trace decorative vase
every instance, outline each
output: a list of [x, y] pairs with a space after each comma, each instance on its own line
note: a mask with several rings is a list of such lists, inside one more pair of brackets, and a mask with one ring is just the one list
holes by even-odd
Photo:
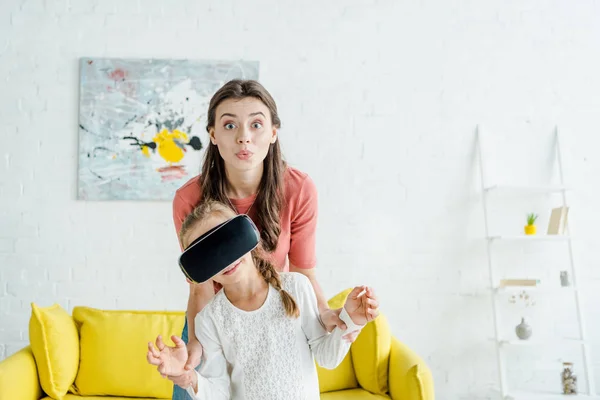
[[519, 339], [524, 340], [526, 340], [530, 338], [532, 333], [532, 329], [530, 325], [529, 325], [525, 322], [525, 318], [522, 318], [520, 324], [516, 326], [515, 331]]
[[525, 234], [528, 235], [535, 235], [536, 233], [536, 225], [525, 225], [524, 228]]

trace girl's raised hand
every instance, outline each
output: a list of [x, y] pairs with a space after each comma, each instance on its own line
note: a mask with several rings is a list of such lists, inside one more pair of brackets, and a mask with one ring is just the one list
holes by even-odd
[[379, 313], [378, 309], [379, 305], [374, 290], [368, 286], [362, 285], [354, 288], [347, 298], [344, 306], [349, 315], [354, 323], [358, 325], [364, 325], [377, 317]]
[[163, 342], [161, 335], [159, 335], [156, 340], [156, 347], [150, 342], [148, 342], [148, 346], [147, 361], [152, 365], [157, 366], [158, 371], [163, 377], [174, 376], [178, 376], [184, 374], [186, 371], [184, 367], [188, 357], [188, 353], [185, 343], [178, 337], [174, 335], [170, 337], [175, 345], [174, 347], [168, 346]]

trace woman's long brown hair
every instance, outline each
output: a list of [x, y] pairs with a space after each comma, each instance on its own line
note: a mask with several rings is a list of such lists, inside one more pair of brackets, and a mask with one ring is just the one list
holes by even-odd
[[[283, 207], [284, 197], [284, 184], [283, 177], [286, 166], [282, 156], [278, 139], [275, 143], [271, 144], [263, 164], [263, 173], [254, 205], [257, 216], [257, 225], [259, 227], [263, 248], [270, 253], [276, 249], [281, 230], [280, 223], [280, 213]], [[208, 131], [215, 126], [216, 110], [219, 104], [228, 99], [241, 99], [249, 97], [256, 98], [263, 102], [270, 112], [272, 125], [279, 129], [281, 125], [275, 101], [266, 89], [259, 82], [252, 80], [233, 80], [228, 82], [213, 95], [209, 105], [206, 130]], [[202, 201], [218, 201], [224, 204], [229, 204], [227, 193], [229, 186], [226, 175], [224, 160], [220, 155], [217, 146], [211, 143], [206, 150], [200, 178], [200, 184], [202, 192]]]

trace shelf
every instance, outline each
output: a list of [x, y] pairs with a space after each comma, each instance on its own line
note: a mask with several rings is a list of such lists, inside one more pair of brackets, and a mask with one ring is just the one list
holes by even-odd
[[600, 396], [596, 395], [592, 396], [584, 394], [570, 395], [566, 395], [558, 393], [529, 392], [516, 392], [505, 396], [505, 400], [562, 400], [573, 399], [596, 400], [600, 400]]
[[568, 235], [517, 235], [509, 236], [496, 235], [492, 236], [488, 236], [486, 240], [495, 241], [499, 240], [506, 241], [563, 241], [570, 240], [571, 237]]
[[560, 185], [539, 186], [517, 185], [493, 185], [488, 187], [484, 188], [484, 191], [488, 193], [493, 192], [506, 192], [529, 193], [558, 193], [569, 190], [566, 186]]
[[555, 287], [533, 286], [506, 286], [504, 287], [497, 287], [493, 289], [498, 293], [516, 293], [524, 291], [531, 291], [539, 293], [549, 293], [570, 292], [574, 292], [578, 290], [573, 286], [565, 287]]
[[548, 339], [546, 340], [542, 339], [538, 340], [534, 339], [526, 340], [521, 340], [517, 339], [513, 340], [499, 340], [498, 343], [502, 346], [531, 346], [529, 347], [538, 346], [556, 346], [564, 344], [571, 344], [586, 345], [586, 341], [579, 339], [575, 339], [565, 338], [563, 339]]

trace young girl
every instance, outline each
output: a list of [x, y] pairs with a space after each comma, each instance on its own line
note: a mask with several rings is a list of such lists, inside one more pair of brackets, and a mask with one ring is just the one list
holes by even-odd
[[[345, 326], [339, 317], [340, 309], [331, 310], [316, 277], [315, 241], [318, 211], [316, 186], [307, 174], [286, 164], [283, 159], [279, 143], [278, 133], [281, 123], [275, 101], [270, 94], [259, 82], [251, 80], [231, 80], [224, 85], [212, 96], [207, 113], [207, 130], [210, 141], [206, 150], [201, 174], [191, 179], [177, 191], [173, 201], [173, 216], [175, 228], [178, 234], [184, 220], [193, 209], [204, 201], [219, 201], [238, 213], [247, 214], [259, 228], [263, 248], [272, 264], [278, 271], [290, 271], [302, 273], [309, 279], [316, 294], [319, 314], [328, 331], [337, 326], [345, 330]], [[213, 286], [213, 282], [195, 284], [191, 283], [182, 337], [188, 348], [188, 367], [194, 368], [199, 365], [202, 349], [194, 334], [188, 339], [188, 331], [197, 331], [194, 325], [194, 318], [212, 298], [218, 288]], [[183, 400], [189, 397], [175, 385], [173, 400]], [[353, 341], [357, 334], [348, 334], [346, 339]]]
[[[149, 342], [148, 362], [158, 367], [159, 372], [177, 382], [193, 399], [238, 399], [255, 400], [283, 399], [288, 400], [319, 399], [319, 388], [315, 361], [325, 368], [333, 369], [342, 361], [351, 344], [341, 336], [347, 333], [336, 327], [330, 334], [321, 322], [315, 293], [307, 277], [295, 272], [278, 273], [270, 262], [261, 256], [260, 244], [255, 250], [246, 254], [213, 277], [223, 288], [211, 300], [195, 318], [195, 333], [204, 350], [199, 371], [185, 368], [188, 354], [185, 342], [173, 335], [174, 347], [166, 346], [159, 335], [156, 341], [156, 348]], [[184, 220], [179, 237], [184, 249], [206, 232], [235, 216], [231, 209], [218, 202], [204, 202]], [[358, 331], [377, 315], [377, 303], [370, 288], [359, 286], [351, 292], [340, 314], [349, 331]]]

